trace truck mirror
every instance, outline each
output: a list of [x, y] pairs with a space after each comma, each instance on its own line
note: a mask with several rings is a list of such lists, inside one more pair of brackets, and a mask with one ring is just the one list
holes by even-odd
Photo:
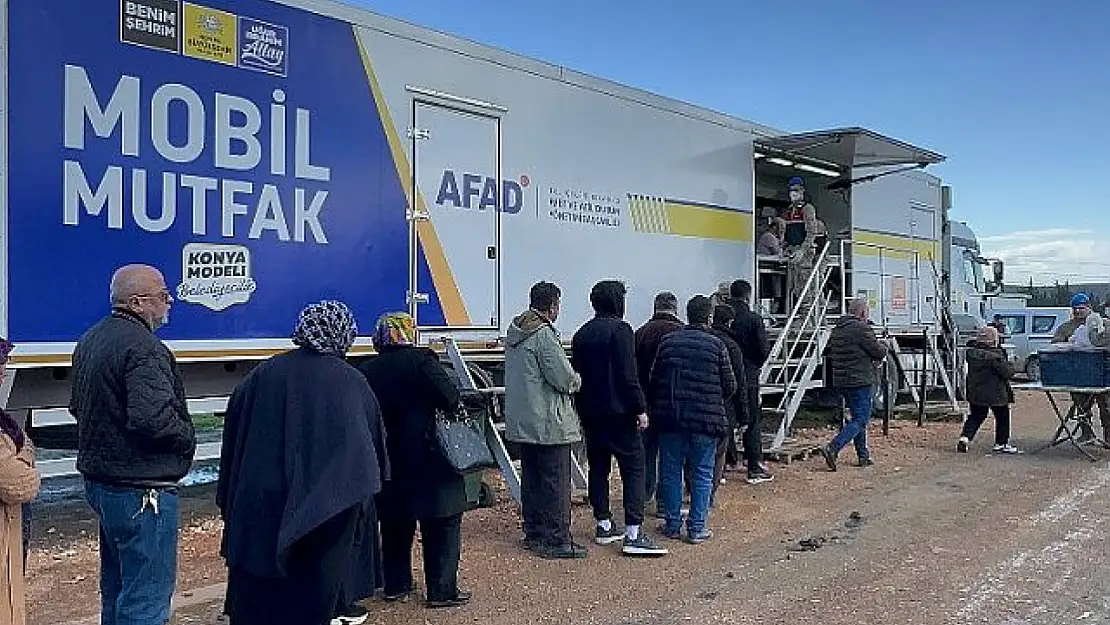
[[1004, 265], [1002, 260], [995, 260], [990, 264], [992, 265], [993, 279], [996, 288], [1000, 290], [1002, 287], [1004, 279]]

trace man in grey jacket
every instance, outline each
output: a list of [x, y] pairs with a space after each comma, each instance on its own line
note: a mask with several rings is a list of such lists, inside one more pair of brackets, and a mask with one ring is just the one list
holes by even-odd
[[548, 559], [582, 558], [586, 556], [585, 548], [573, 542], [570, 535], [571, 447], [582, 440], [581, 427], [571, 398], [581, 387], [581, 377], [573, 370], [553, 323], [559, 314], [561, 292], [556, 285], [541, 281], [531, 288], [529, 309], [515, 318], [507, 331], [505, 363], [505, 439], [519, 445], [521, 458], [521, 501], [524, 520], [525, 547]]

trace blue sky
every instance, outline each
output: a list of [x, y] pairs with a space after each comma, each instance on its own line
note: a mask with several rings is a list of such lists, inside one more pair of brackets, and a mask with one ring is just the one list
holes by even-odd
[[939, 2], [863, 0], [820, 1], [660, 0], [564, 0], [522, 3], [505, 0], [348, 0], [380, 13], [790, 131], [859, 124], [945, 154], [949, 160], [934, 171], [954, 187], [955, 215], [976, 230], [988, 251], [1005, 258], [1014, 279], [1030, 275], [1076, 279], [1110, 277], [1110, 216], [1106, 216], [1109, 191], [1099, 183], [1110, 180], [1110, 42], [1104, 32], [1110, 20], [1110, 3], [1095, 0]]

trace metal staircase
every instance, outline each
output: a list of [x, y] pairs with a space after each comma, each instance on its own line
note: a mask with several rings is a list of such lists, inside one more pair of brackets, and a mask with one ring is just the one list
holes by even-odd
[[823, 386], [823, 381], [815, 375], [822, 361], [822, 354], [831, 332], [828, 317], [830, 297], [826, 287], [839, 265], [839, 259], [828, 252], [833, 246], [827, 245], [819, 255], [807, 280], [783, 326], [778, 333], [767, 360], [760, 371], [761, 396], [769, 395], [778, 397], [776, 405], [768, 410], [773, 414], [781, 414], [781, 420], [768, 450], [775, 451], [786, 442], [794, 419], [807, 391]]

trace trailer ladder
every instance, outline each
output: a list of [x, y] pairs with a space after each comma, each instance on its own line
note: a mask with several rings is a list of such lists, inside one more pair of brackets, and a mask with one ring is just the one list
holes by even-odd
[[832, 246], [826, 245], [819, 255], [813, 269], [778, 335], [760, 372], [760, 395], [780, 395], [777, 404], [772, 410], [782, 416], [769, 448], [772, 453], [781, 448], [790, 435], [793, 421], [807, 391], [823, 386], [823, 382], [815, 376], [831, 331], [828, 321], [829, 295], [826, 287], [838, 265], [829, 252]]
[[[521, 502], [520, 477], [503, 439], [504, 421], [496, 418], [502, 411], [502, 400], [505, 391], [504, 387], [493, 386], [486, 380], [480, 385], [476, 380], [471, 367], [465, 360], [455, 338], [448, 336], [439, 336], [438, 341], [443, 343], [448, 358], [457, 377], [460, 388], [465, 391], [482, 393], [493, 398], [491, 411], [486, 415], [482, 428], [488, 446], [499, 465], [500, 471], [512, 498], [519, 506]], [[572, 488], [583, 489], [587, 487], [586, 473], [575, 454], [570, 451], [571, 465]]]

